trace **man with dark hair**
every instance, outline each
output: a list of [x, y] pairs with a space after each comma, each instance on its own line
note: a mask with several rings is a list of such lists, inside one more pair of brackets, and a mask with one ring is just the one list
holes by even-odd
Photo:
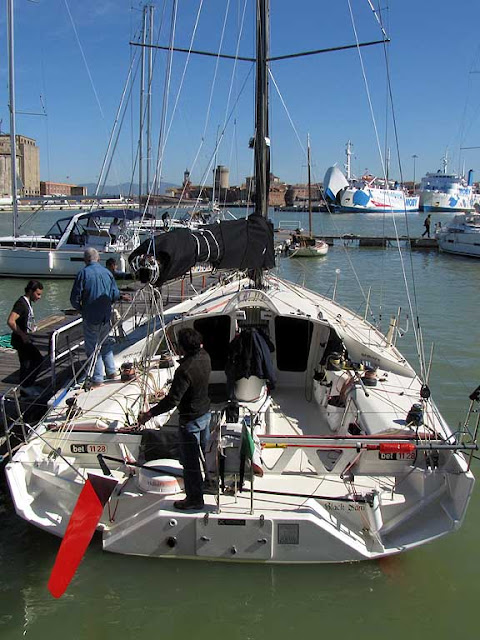
[[194, 329], [186, 328], [179, 331], [178, 336], [179, 351], [183, 357], [179, 366], [176, 370], [169, 393], [156, 405], [146, 412], [139, 414], [138, 424], [143, 425], [153, 417], [169, 411], [178, 405], [179, 419], [179, 440], [181, 460], [184, 470], [185, 499], [174, 503], [175, 508], [182, 510], [203, 508], [203, 481], [200, 462], [200, 448], [205, 456], [206, 445], [210, 434], [210, 400], [208, 394], [208, 387], [211, 370], [211, 363], [209, 355], [203, 348], [201, 335]]
[[117, 273], [117, 262], [115, 258], [111, 257], [106, 260], [105, 266], [115, 277], [115, 273]]
[[32, 304], [41, 299], [43, 291], [43, 284], [37, 280], [30, 280], [25, 288], [25, 295], [20, 297], [15, 303], [11, 311], [7, 320], [7, 324], [12, 331], [11, 344], [17, 350], [20, 363], [20, 379], [22, 387], [29, 387], [33, 385], [38, 374], [43, 358], [36, 346], [31, 343], [31, 334], [36, 331], [36, 327]]

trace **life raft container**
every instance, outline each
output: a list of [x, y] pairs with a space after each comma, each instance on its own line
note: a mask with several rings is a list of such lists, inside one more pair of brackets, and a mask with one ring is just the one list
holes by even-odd
[[138, 480], [139, 487], [143, 492], [165, 495], [180, 493], [184, 491], [183, 470], [181, 465], [177, 460], [171, 459], [158, 459], [147, 462], [139, 471]]

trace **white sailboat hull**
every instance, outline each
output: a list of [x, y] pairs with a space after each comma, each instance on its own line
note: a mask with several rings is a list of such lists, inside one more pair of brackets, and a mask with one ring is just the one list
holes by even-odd
[[[271, 276], [264, 291], [245, 288], [246, 280], [219, 286], [171, 309], [172, 331], [202, 319], [204, 341], [225, 341], [225, 353], [235, 333], [236, 319], [255, 307], [276, 347], [273, 358], [278, 384], [271, 392], [256, 378], [244, 382], [260, 386], [252, 399], [243, 400], [238, 386], [240, 422], [234, 426], [223, 423], [225, 400], [216, 399], [211, 406], [221, 431], [241, 427], [244, 417], [255, 416], [255, 436], [264, 476], [256, 477], [246, 470], [243, 492], [238, 491], [239, 467], [230, 462], [225, 493], [220, 487], [216, 495], [205, 494], [205, 508], [188, 512], [175, 510], [173, 502], [184, 497], [181, 479], [168, 475], [178, 462], [169, 458], [142, 462], [145, 431], [130, 431], [128, 416], [137, 411], [143, 377], [126, 383], [112, 382], [88, 392], [71, 389], [38, 428], [39, 437], [33, 435], [6, 466], [6, 474], [17, 513], [32, 524], [62, 537], [87, 473], [102, 474], [97, 455], [102, 454], [119, 484], [105, 509], [99, 525], [105, 550], [121, 554], [240, 562], [295, 563], [345, 562], [376, 558], [413, 548], [457, 529], [463, 519], [475, 481], [461, 452], [446, 449], [432, 468], [419, 446], [426, 441], [433, 449], [453, 440], [450, 431], [430, 399], [424, 406], [425, 427], [409, 428], [406, 417], [412, 405], [420, 399], [421, 382], [411, 367], [374, 327], [332, 300]], [[375, 362], [379, 368], [377, 385], [366, 389], [351, 368], [320, 365], [330, 335], [344, 343], [353, 362]], [[147, 423], [149, 433], [175, 432], [177, 419], [175, 411]], [[161, 389], [174, 372], [153, 362], [147, 379], [152, 388]], [[139, 359], [147, 343], [143, 338], [117, 354], [120, 361]], [[68, 420], [66, 416], [68, 397], [75, 397], [81, 413]], [[210, 382], [221, 386], [226, 381], [222, 366], [215, 364]], [[303, 355], [299, 333], [309, 337], [310, 347]], [[230, 331], [222, 336], [219, 327], [229, 324]], [[393, 442], [401, 454], [388, 453]], [[329, 400], [343, 398], [339, 406]], [[210, 319], [213, 335], [207, 333]]]

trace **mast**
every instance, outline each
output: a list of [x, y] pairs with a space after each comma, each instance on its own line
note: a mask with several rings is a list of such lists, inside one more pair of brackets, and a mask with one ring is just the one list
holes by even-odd
[[308, 201], [309, 223], [309, 234], [312, 238], [312, 208], [311, 185], [311, 168], [310, 145], [310, 139], [308, 133], [307, 140], [307, 154], [308, 176]]
[[8, 46], [9, 72], [9, 101], [10, 123], [10, 146], [11, 168], [11, 184], [13, 211], [13, 237], [18, 236], [18, 212], [17, 189], [16, 152], [16, 120], [14, 63], [14, 17], [13, 0], [7, 0]]
[[154, 15], [154, 5], [149, 5], [149, 46], [150, 44], [148, 59], [148, 70], [147, 111], [147, 151], [146, 174], [146, 192], [148, 196], [150, 194], [151, 180], [150, 176], [151, 170], [152, 154], [151, 135], [152, 113], [152, 93], [153, 71], [153, 47]]
[[143, 191], [143, 164], [144, 160], [143, 155], [144, 118], [144, 104], [145, 82], [145, 52], [147, 23], [147, 14], [148, 8], [146, 4], [143, 8], [142, 37], [142, 53], [141, 62], [140, 85], [140, 97], [139, 106], [140, 110], [139, 119], [139, 169], [139, 209], [141, 209], [141, 199]]
[[270, 177], [270, 145], [268, 121], [268, 76], [269, 32], [269, 0], [257, 0], [256, 19], [256, 83], [255, 102], [256, 106], [255, 119], [255, 142], [254, 146], [255, 156], [255, 214], [268, 218], [268, 208]]

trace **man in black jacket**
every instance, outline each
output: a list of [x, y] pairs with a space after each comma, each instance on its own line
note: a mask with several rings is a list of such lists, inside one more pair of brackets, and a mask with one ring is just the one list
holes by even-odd
[[181, 459], [184, 470], [185, 499], [174, 503], [175, 508], [182, 510], [203, 508], [203, 481], [200, 462], [200, 447], [204, 455], [210, 432], [210, 400], [208, 394], [208, 387], [211, 370], [211, 363], [209, 355], [203, 348], [201, 335], [195, 330], [187, 328], [179, 331], [178, 342], [183, 358], [175, 373], [169, 393], [156, 405], [146, 412], [139, 414], [138, 424], [143, 425], [153, 417], [166, 412], [177, 406], [179, 414], [179, 440]]

